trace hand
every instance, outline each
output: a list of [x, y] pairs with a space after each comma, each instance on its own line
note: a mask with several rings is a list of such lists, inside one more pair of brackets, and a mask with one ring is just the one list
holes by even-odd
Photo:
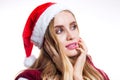
[[[62, 68], [62, 63], [60, 62], [61, 58], [60, 59], [59, 55], [55, 49], [50, 43], [48, 40], [45, 40], [44, 46], [44, 50], [45, 48], [48, 54], [47, 54], [50, 58], [51, 56], [52, 61], [55, 63], [57, 68], [62, 72], [61, 66]], [[58, 62], [59, 62], [59, 63], [58, 64]]]
[[73, 78], [76, 80], [83, 80], [83, 79], [82, 75], [84, 66], [86, 60], [87, 48], [83, 40], [80, 38], [80, 41], [78, 43], [79, 47], [75, 50], [79, 51], [77, 52], [81, 54], [79, 55], [74, 66], [73, 74]]

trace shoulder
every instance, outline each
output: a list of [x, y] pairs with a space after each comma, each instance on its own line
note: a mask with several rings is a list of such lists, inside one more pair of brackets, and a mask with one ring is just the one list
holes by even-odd
[[18, 74], [16, 78], [14, 79], [17, 80], [41, 80], [41, 76], [40, 78], [41, 74], [41, 71], [36, 69], [32, 70], [30, 69], [26, 69], [28, 70], [25, 70]]

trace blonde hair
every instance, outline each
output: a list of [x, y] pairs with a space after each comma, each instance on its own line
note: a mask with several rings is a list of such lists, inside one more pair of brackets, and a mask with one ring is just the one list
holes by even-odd
[[[50, 23], [46, 31], [45, 35], [44, 44], [43, 42], [43, 47], [42, 47], [40, 55], [36, 61], [30, 68], [31, 69], [35, 69], [42, 70], [42, 74], [39, 77], [43, 78], [41, 79], [44, 80], [73, 80], [73, 75], [71, 73], [70, 66], [72, 62], [71, 62], [72, 60], [68, 58], [65, 54], [65, 53], [61, 47], [60, 47], [61, 45], [58, 41], [56, 36], [55, 35], [54, 27], [53, 26], [54, 22], [54, 18]], [[94, 66], [90, 61], [91, 61], [91, 59], [89, 55], [88, 54], [86, 60], [83, 71], [83, 75], [82, 75], [85, 80], [104, 80], [104, 78], [98, 70]], [[74, 60], [73, 62], [75, 62]]]

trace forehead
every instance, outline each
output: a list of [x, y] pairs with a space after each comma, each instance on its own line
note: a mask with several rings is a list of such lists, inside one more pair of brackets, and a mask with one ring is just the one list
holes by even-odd
[[61, 11], [61, 12], [56, 15], [55, 14], [54, 21], [54, 26], [57, 25], [61, 25], [73, 22], [74, 21], [76, 21], [74, 16], [71, 12], [67, 11]]

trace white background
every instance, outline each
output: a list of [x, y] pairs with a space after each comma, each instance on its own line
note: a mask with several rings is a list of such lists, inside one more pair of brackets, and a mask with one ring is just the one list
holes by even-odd
[[[53, 0], [53, 1], [62, 3], [69, 6], [75, 10], [78, 22], [80, 29], [81, 35], [86, 43], [88, 47], [89, 53], [92, 57], [94, 64], [98, 67], [106, 72], [110, 78], [110, 80], [120, 80], [120, 31], [120, 1], [118, 0]], [[0, 80], [14, 80], [15, 75], [21, 70], [25, 68], [23, 64], [23, 63], [25, 56], [22, 39], [22, 33], [26, 20], [28, 17], [30, 13], [35, 7], [43, 2], [47, 2], [44, 0], [0, 0], [0, 55]], [[38, 54], [39, 52], [38, 48], [34, 48], [33, 53]], [[51, 0], [46, 0], [49, 1]]]

